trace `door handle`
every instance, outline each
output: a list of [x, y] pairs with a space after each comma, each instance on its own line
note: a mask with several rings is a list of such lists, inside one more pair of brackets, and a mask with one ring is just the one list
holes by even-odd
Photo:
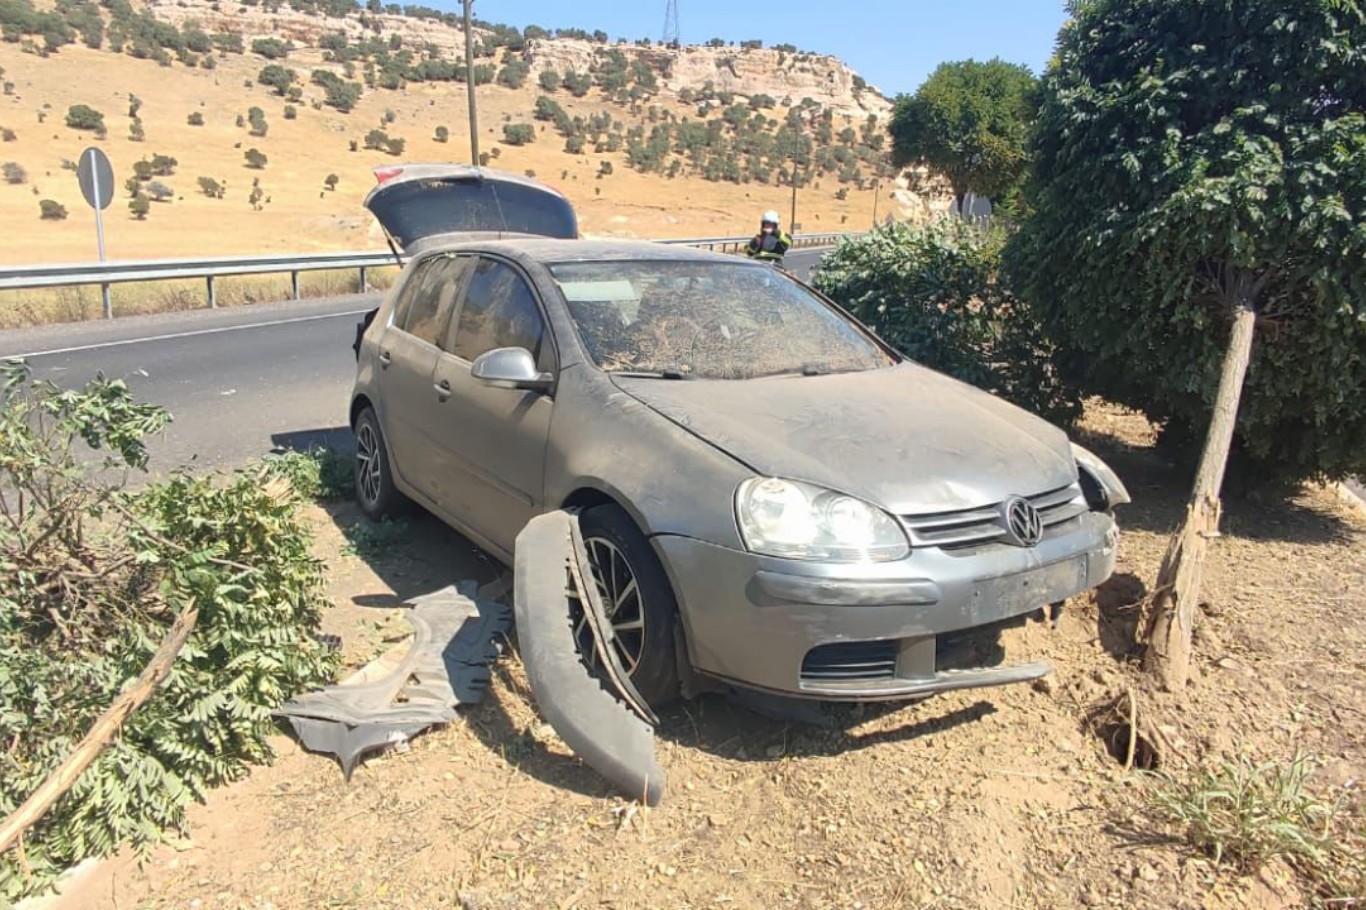
[[389, 351], [385, 350], [381, 350], [379, 358], [382, 368], [387, 368], [391, 362], [392, 357]]
[[445, 399], [449, 398], [452, 393], [452, 389], [448, 380], [444, 379], [434, 386], [440, 399], [444, 401]]

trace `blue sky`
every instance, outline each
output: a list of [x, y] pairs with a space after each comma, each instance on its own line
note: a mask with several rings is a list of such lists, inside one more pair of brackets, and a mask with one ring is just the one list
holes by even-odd
[[[887, 95], [913, 91], [938, 64], [946, 60], [1000, 57], [1040, 73], [1052, 51], [1054, 38], [1065, 17], [1063, 0], [833, 0], [761, 0], [678, 0], [681, 38], [685, 43], [701, 43], [713, 37], [731, 40], [762, 39], [766, 45], [786, 43], [840, 57]], [[615, 37], [659, 39], [664, 25], [665, 0], [475, 0], [474, 13], [477, 18], [515, 25], [601, 29]], [[442, 0], [432, 5], [459, 10], [459, 0]]]

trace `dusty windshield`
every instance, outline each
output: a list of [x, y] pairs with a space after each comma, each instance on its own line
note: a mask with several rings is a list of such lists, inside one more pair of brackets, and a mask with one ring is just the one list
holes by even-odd
[[817, 374], [872, 370], [892, 364], [894, 360], [852, 324], [797, 283], [766, 266], [738, 262], [630, 261], [564, 263], [550, 266], [586, 348], [598, 366], [606, 371], [654, 374], [678, 378], [744, 379], [783, 374]]

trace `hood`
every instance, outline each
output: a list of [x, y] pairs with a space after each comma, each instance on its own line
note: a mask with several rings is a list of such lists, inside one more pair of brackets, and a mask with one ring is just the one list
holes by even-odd
[[379, 185], [370, 191], [363, 203], [399, 249], [407, 254], [434, 238], [450, 240], [514, 236], [527, 236], [575, 239], [578, 235], [577, 215], [565, 196], [546, 184], [507, 172], [454, 164], [406, 164], [374, 168]]
[[1068, 485], [1078, 479], [1067, 434], [1037, 416], [971, 386], [913, 363], [880, 370], [823, 376], [784, 376], [742, 381], [676, 380], [612, 377], [619, 387], [663, 416], [730, 454], [760, 474], [810, 482], [859, 497], [901, 516], [995, 505], [1011, 495], [1033, 495]]

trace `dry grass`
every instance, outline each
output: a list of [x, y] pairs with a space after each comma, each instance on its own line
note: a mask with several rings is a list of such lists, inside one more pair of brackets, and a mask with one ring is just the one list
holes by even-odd
[[[0, 125], [15, 130], [16, 140], [3, 145], [4, 160], [17, 161], [30, 175], [27, 185], [0, 184], [0, 231], [12, 241], [0, 250], [0, 263], [87, 261], [95, 259], [94, 219], [63, 159], [75, 159], [85, 145], [96, 144], [109, 154], [120, 190], [105, 214], [108, 254], [113, 259], [384, 248], [383, 240], [359, 202], [374, 183], [370, 168], [399, 160], [381, 152], [348, 150], [391, 109], [397, 118], [383, 129], [406, 140], [405, 161], [468, 161], [463, 85], [419, 83], [401, 91], [369, 91], [350, 115], [311, 106], [320, 90], [309, 84], [295, 120], [283, 119], [284, 101], [253, 82], [264, 61], [251, 55], [226, 57], [214, 71], [191, 70], [69, 45], [47, 59], [16, 52], [5, 55], [5, 79], [16, 83], [15, 95], [0, 99]], [[754, 230], [757, 213], [771, 207], [787, 212], [789, 199], [786, 187], [709, 183], [697, 178], [664, 179], [631, 171], [623, 154], [568, 155], [561, 138], [549, 127], [527, 146], [511, 147], [498, 142], [505, 120], [529, 121], [539, 89], [533, 83], [518, 92], [498, 86], [481, 87], [481, 149], [500, 153], [493, 165], [518, 173], [529, 170], [566, 192], [578, 210], [585, 234], [648, 237], [738, 235]], [[829, 177], [801, 195], [798, 218], [809, 231], [867, 228], [873, 213], [873, 192], [849, 188], [847, 200], [835, 199], [839, 182]], [[156, 153], [172, 155], [180, 161], [175, 174], [162, 180], [177, 192], [172, 201], [154, 204], [145, 222], [132, 219], [122, 185], [136, 160]], [[103, 140], [64, 127], [65, 109], [79, 102], [104, 112], [110, 136]], [[577, 100], [562, 92], [555, 97], [572, 116], [608, 111], [628, 127], [643, 118], [591, 96]], [[258, 139], [234, 124], [253, 104], [264, 109], [270, 132]], [[141, 97], [145, 142], [128, 140], [128, 93]], [[286, 63], [304, 76], [321, 61], [317, 49], [299, 49]], [[39, 221], [38, 201], [53, 198], [71, 213], [65, 221]], [[197, 191], [201, 175], [227, 183], [226, 197], [212, 200]], [[244, 167], [244, 150], [254, 147], [268, 155], [268, 165], [258, 172]], [[255, 177], [270, 201], [257, 212], [246, 201]], [[448, 126], [452, 139], [443, 145], [432, 138], [437, 125]], [[612, 161], [615, 173], [601, 180], [595, 177], [602, 160]], [[335, 192], [322, 187], [329, 173], [341, 178]], [[202, 113], [205, 126], [188, 126], [187, 114]], [[680, 115], [697, 116], [694, 109], [672, 106]], [[887, 212], [895, 205], [884, 197], [879, 211]]]

